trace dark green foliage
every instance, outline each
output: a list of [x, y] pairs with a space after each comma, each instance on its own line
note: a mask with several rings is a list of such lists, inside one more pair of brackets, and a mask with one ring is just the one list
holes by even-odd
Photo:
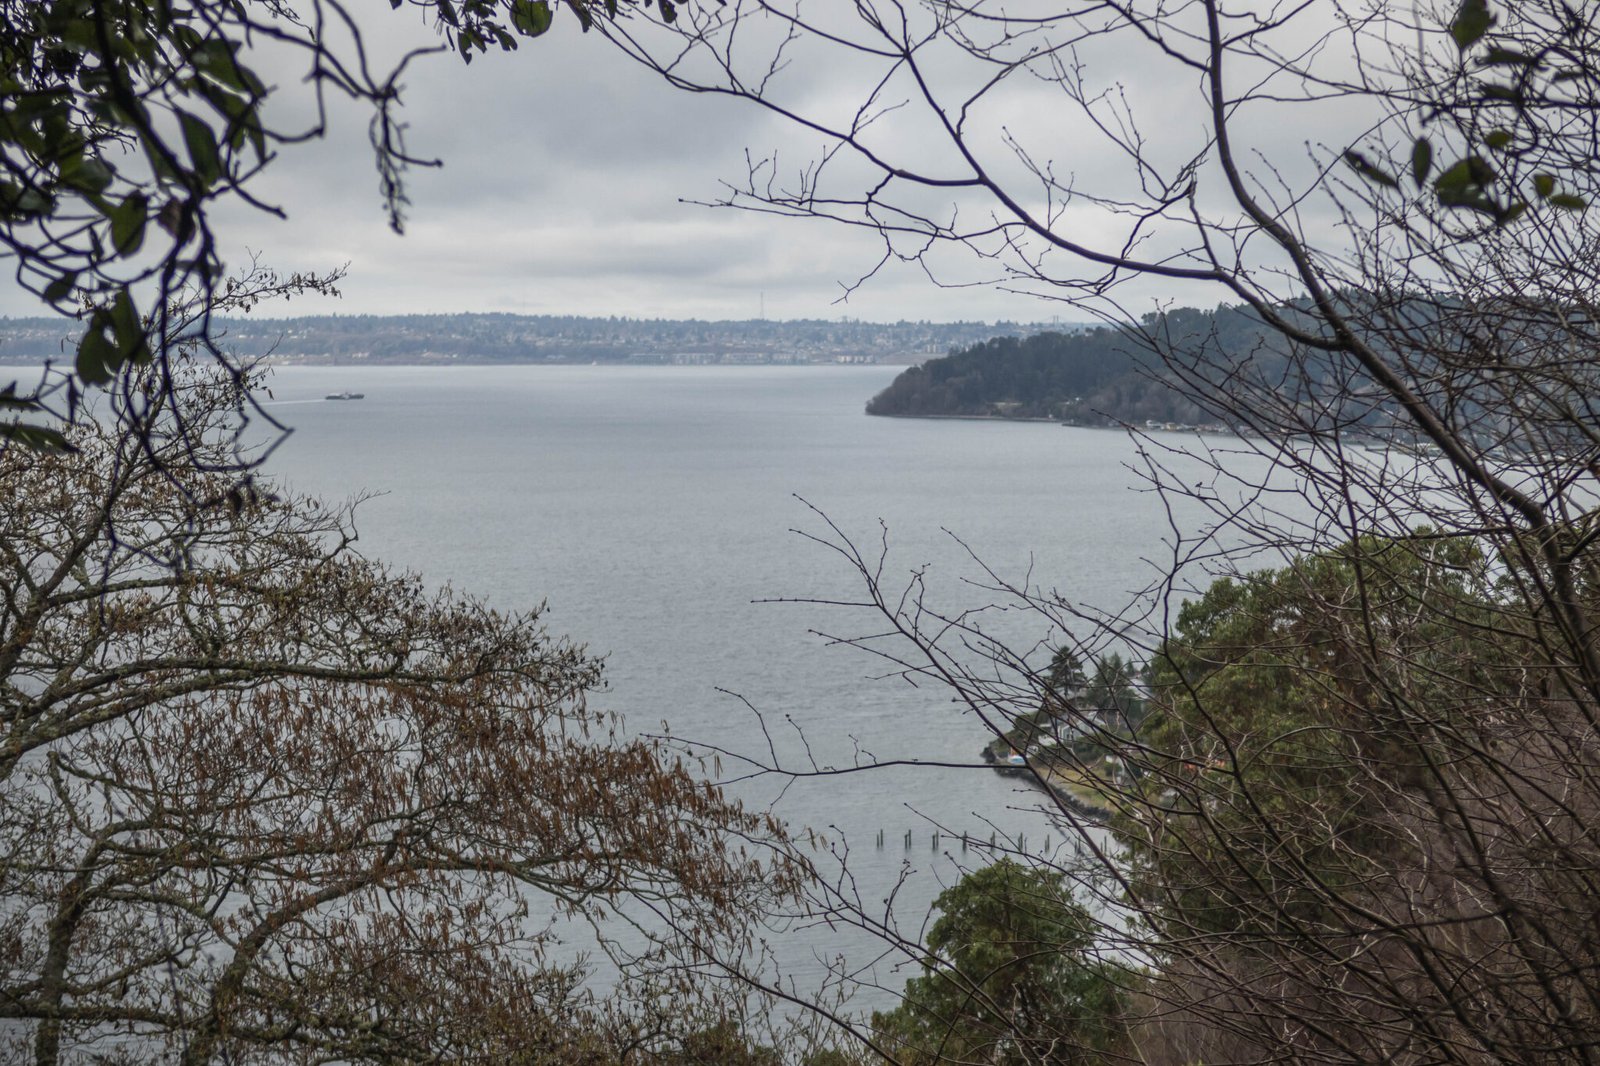
[[1056, 696], [1067, 696], [1083, 687], [1086, 682], [1082, 661], [1070, 646], [1063, 645], [1054, 652], [1047, 670], [1045, 679]]
[[1127, 971], [1095, 956], [1095, 919], [1073, 899], [1060, 874], [1004, 859], [968, 875], [938, 897], [935, 905], [942, 914], [928, 933], [924, 975], [909, 980], [900, 1008], [874, 1015], [873, 1025], [904, 1064], [930, 1064], [943, 1061], [1050, 1066], [1103, 1062], [1122, 1043]]
[[776, 1049], [753, 1042], [736, 1022], [726, 1021], [686, 1034], [677, 1048], [666, 1051], [653, 1060], [657, 1066], [782, 1066], [783, 1058]]
[[1398, 540], [1363, 538], [1338, 551], [1305, 557], [1279, 570], [1215, 582], [1201, 599], [1183, 605], [1176, 629], [1152, 662], [1153, 705], [1138, 736], [1147, 754], [1145, 786], [1152, 794], [1168, 793], [1168, 806], [1194, 815], [1162, 818], [1159, 831], [1126, 833], [1132, 852], [1190, 928], [1271, 934], [1315, 926], [1340, 893], [1372, 893], [1415, 861], [1413, 842], [1393, 816], [1396, 796], [1427, 786], [1426, 766], [1471, 732], [1488, 696], [1507, 687], [1496, 666], [1500, 650], [1477, 640], [1493, 613], [1485, 561], [1469, 539], [1420, 536]]
[[1165, 388], [1137, 378], [1136, 361], [1127, 338], [1117, 332], [1102, 329], [1079, 335], [1044, 333], [1023, 339], [999, 337], [908, 370], [867, 404], [867, 414], [913, 416], [973, 416], [1001, 414], [1025, 418], [1068, 417], [1079, 412], [1086, 417], [1141, 405], [1147, 393], [1155, 393], [1160, 411], [1167, 411], [1175, 399]]
[[1143, 668], [1114, 652], [1097, 661], [1093, 676], [1088, 680], [1081, 702], [1085, 711], [1098, 713], [1111, 730], [1135, 731], [1145, 716], [1146, 703], [1140, 694], [1138, 686]]
[[1073, 424], [1096, 425], [1152, 421], [1197, 424], [1214, 422], [1216, 418], [1174, 387], [1170, 357], [1192, 370], [1202, 363], [1226, 365], [1242, 361], [1254, 362], [1256, 372], [1268, 372], [1283, 361], [1266, 342], [1266, 329], [1245, 309], [1223, 307], [1212, 313], [1188, 308], [1147, 316], [1139, 329], [1100, 328], [1076, 334], [1044, 333], [1025, 338], [999, 337], [907, 370], [866, 406], [869, 414], [899, 416], [989, 416], [1056, 419]]
[[1039, 679], [1043, 686], [1036, 709], [1016, 716], [1011, 726], [985, 747], [991, 761], [999, 760], [1014, 751], [1049, 759], [1037, 749], [1041, 743], [1050, 748], [1062, 744], [1083, 760], [1108, 755], [1112, 738], [1126, 739], [1133, 734], [1145, 716], [1146, 702], [1141, 692], [1145, 668], [1115, 652], [1094, 660], [1092, 674], [1085, 672], [1083, 662], [1070, 646], [1059, 647], [1053, 654], [1050, 663]]
[[[1507, 27], [1487, 0], [1461, 0], [1447, 29], [1463, 60], [1447, 113], [1462, 141], [1453, 148], [1459, 157], [1443, 164], [1430, 186], [1428, 180], [1434, 164], [1434, 140], [1424, 135], [1412, 139], [1411, 171], [1417, 189], [1433, 193], [1433, 200], [1446, 216], [1462, 212], [1475, 213], [1493, 227], [1510, 226], [1539, 203], [1564, 212], [1583, 212], [1589, 199], [1559, 185], [1555, 174], [1523, 166], [1523, 159], [1542, 138], [1531, 136], [1530, 115], [1546, 107], [1558, 112], [1574, 106], [1569, 85], [1593, 80], [1592, 57], [1577, 8], [1564, 6], [1561, 19], [1543, 23], [1537, 6], [1515, 14]], [[1399, 182], [1359, 151], [1349, 148], [1343, 156], [1359, 176], [1378, 190], [1399, 191]], [[1593, 146], [1563, 160], [1569, 181], [1593, 166]], [[1423, 116], [1424, 127], [1438, 116]]]

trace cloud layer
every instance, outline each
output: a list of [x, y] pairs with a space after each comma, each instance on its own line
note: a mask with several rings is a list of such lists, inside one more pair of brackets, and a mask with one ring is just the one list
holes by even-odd
[[[1087, 317], [1073, 309], [981, 285], [941, 290], [917, 266], [891, 262], [868, 284], [839, 300], [884, 255], [881, 239], [869, 232], [696, 205], [746, 175], [747, 158], [778, 152], [780, 180], [790, 181], [823, 145], [822, 139], [737, 100], [675, 91], [595, 34], [580, 34], [571, 18], [560, 18], [551, 33], [511, 54], [482, 55], [469, 66], [446, 54], [415, 62], [403, 86], [409, 147], [418, 155], [442, 159], [443, 167], [410, 171], [407, 233], [398, 237], [385, 226], [363, 112], [335, 101], [327, 138], [288, 147], [251, 190], [289, 213], [285, 222], [238, 204], [218, 213], [233, 264], [253, 254], [281, 270], [322, 270], [349, 263], [343, 301], [306, 300], [291, 311], [369, 313], [472, 311], [723, 318], [856, 317], [870, 319], [1036, 319]], [[1090, 151], [1053, 85], [1035, 81], [1007, 92], [1001, 112], [983, 115], [996, 149], [1000, 131], [1033, 137], [1036, 163], [1102, 183], [1124, 162]], [[1164, 80], [1148, 69], [1110, 64], [1115, 76], [1127, 75], [1158, 145], [1182, 155], [1202, 132], [1190, 105], [1196, 96], [1192, 71]], [[860, 72], [801, 62], [785, 76], [787, 89], [812, 108], [846, 114], [856, 103]], [[374, 11], [368, 40], [380, 57], [436, 41], [405, 14]], [[910, 112], [887, 114], [872, 133], [877, 142], [904, 157], [918, 158], [932, 130]], [[999, 277], [995, 264], [955, 257], [939, 264], [941, 279], [959, 283]], [[305, 104], [301, 71], [285, 64], [277, 72], [280, 117]], [[0, 311], [14, 315], [38, 312], [27, 293], [0, 291]], [[1151, 283], [1133, 291], [1132, 304], [1184, 292]], [[950, 212], [958, 195], [924, 196], [931, 212]], [[1096, 218], [1086, 213], [1070, 223], [1081, 233], [1099, 237]], [[1267, 132], [1279, 147], [1304, 155], [1288, 134]], [[961, 217], [981, 224], [982, 212]]]

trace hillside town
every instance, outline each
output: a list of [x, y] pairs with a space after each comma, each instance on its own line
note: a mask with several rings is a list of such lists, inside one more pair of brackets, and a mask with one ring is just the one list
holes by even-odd
[[[1063, 323], [910, 322], [878, 323], [853, 319], [777, 321], [768, 320], [718, 321], [463, 313], [397, 316], [341, 315], [282, 318], [233, 317], [223, 322], [222, 343], [240, 356], [284, 365], [359, 364], [611, 363], [683, 365], [722, 364], [914, 364], [999, 335], [1027, 336], [1041, 331], [1077, 328]], [[0, 319], [0, 360], [29, 361], [70, 356], [73, 323], [57, 318]]]

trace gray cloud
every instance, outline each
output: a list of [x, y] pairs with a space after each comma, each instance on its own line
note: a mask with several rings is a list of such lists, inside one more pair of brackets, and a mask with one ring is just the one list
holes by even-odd
[[[747, 147], [759, 157], [781, 148], [780, 176], [789, 177], [817, 153], [820, 139], [735, 100], [676, 92], [564, 18], [549, 35], [512, 54], [482, 56], [468, 67], [452, 56], [431, 56], [416, 64], [405, 80], [404, 114], [413, 151], [445, 160], [442, 170], [413, 169], [408, 231], [402, 239], [386, 230], [362, 112], [335, 102], [328, 139], [283, 149], [282, 157], [253, 191], [289, 211], [287, 223], [239, 206], [220, 213], [234, 264], [251, 252], [284, 269], [316, 269], [351, 263], [343, 302], [305, 301], [289, 310], [365, 312], [500, 310], [564, 313], [749, 317], [763, 292], [770, 317], [854, 315], [866, 318], [1045, 318], [1063, 309], [983, 287], [938, 291], [917, 267], [892, 265], [841, 308], [833, 301], [883, 254], [873, 234], [686, 205], [679, 198], [715, 198], [721, 180], [742, 178]], [[1019, 78], [1000, 106], [981, 113], [989, 131], [979, 136], [1004, 174], [1023, 173], [998, 140], [1000, 126], [1030, 146], [1036, 160], [1098, 188], [1128, 187], [1130, 172], [1043, 82]], [[1101, 87], [1128, 81], [1146, 133], [1164, 156], [1181, 157], [1204, 146], [1193, 71], [1128, 58], [1127, 42], [1111, 41], [1096, 59]], [[857, 98], [862, 71], [800, 58], [781, 83], [800, 105], [848, 117]], [[947, 153], [934, 148], [927, 121], [897, 111], [879, 124], [874, 141], [899, 156], [931, 159], [953, 172]], [[1253, 145], [1297, 172], [1304, 169], [1306, 125], [1264, 124], [1251, 130]], [[370, 44], [391, 57], [434, 38], [406, 17], [374, 18]], [[958, 256], [936, 259], [942, 278], [964, 283], [996, 276], [995, 265]], [[286, 118], [304, 92], [294, 65], [269, 55]], [[1074, 237], [1113, 241], [1115, 229], [1089, 211], [1066, 216]], [[1311, 128], [1337, 139], [1360, 123], [1326, 108]], [[33, 314], [31, 297], [0, 291], [0, 310]], [[931, 212], [948, 213], [960, 198], [942, 191], [920, 198]], [[1136, 302], [1176, 290], [1152, 282], [1132, 291]], [[845, 163], [839, 189], [858, 189], [859, 171]], [[968, 203], [961, 217], [979, 222], [989, 209]]]

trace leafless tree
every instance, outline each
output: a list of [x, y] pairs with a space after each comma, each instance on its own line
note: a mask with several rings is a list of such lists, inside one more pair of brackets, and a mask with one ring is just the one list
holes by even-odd
[[[0, 455], [0, 1009], [8, 1062], [555, 1062], [661, 1061], [740, 1016], [740, 999], [701, 979], [723, 957], [738, 957], [764, 914], [795, 891], [797, 874], [771, 817], [742, 810], [658, 744], [633, 738], [585, 700], [600, 668], [583, 650], [544, 632], [538, 614], [505, 615], [359, 557], [348, 510], [294, 497], [234, 496], [233, 472], [187, 461], [229, 448], [241, 400], [234, 380], [201, 366], [178, 394], [190, 439], [131, 435], [113, 419], [82, 422], [69, 436], [73, 452], [47, 456], [17, 448]], [[602, 953], [610, 995], [589, 987], [579, 950]], [[552, 947], [568, 928], [588, 937]]]

